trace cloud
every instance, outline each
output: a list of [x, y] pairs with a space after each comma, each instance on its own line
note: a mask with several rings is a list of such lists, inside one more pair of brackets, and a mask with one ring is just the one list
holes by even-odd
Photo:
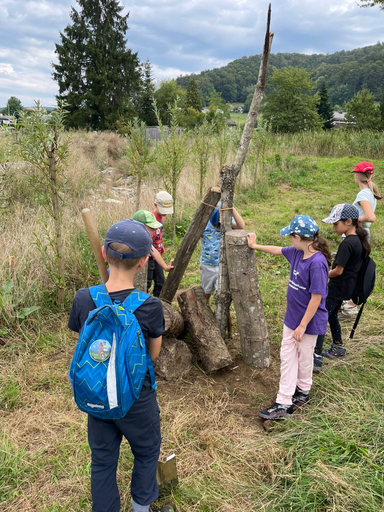
[[[177, 0], [131, 0], [122, 12], [129, 13], [128, 45], [143, 61], [149, 58], [153, 66], [154, 75], [157, 79], [174, 78], [182, 74], [220, 67], [237, 58], [261, 53], [264, 39], [268, 1], [258, 0], [190, 0], [184, 3]], [[55, 61], [54, 44], [60, 42], [60, 33], [70, 22], [71, 4], [78, 10], [78, 4], [73, 0], [0, 0], [1, 37], [0, 42], [0, 106], [4, 106], [11, 95], [17, 95], [25, 105], [31, 104], [32, 100], [39, 98], [47, 105], [53, 105], [57, 86], [51, 77], [51, 62]], [[344, 49], [348, 50], [375, 43], [381, 38], [384, 15], [378, 8], [360, 9], [353, 0], [304, 0], [274, 0], [272, 7], [272, 30], [275, 34], [271, 52], [328, 53]]]

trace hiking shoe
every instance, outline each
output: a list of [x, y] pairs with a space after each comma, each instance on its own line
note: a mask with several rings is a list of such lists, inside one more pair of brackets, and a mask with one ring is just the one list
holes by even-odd
[[259, 411], [258, 415], [261, 418], [269, 420], [280, 419], [288, 417], [292, 415], [294, 411], [292, 406], [286, 406], [281, 404], [275, 403], [271, 407], [264, 410]]
[[155, 508], [151, 508], [150, 507], [149, 512], [175, 512], [175, 510], [172, 506], [168, 505], [166, 505], [161, 508], [161, 509]]
[[343, 358], [346, 354], [346, 350], [343, 345], [332, 344], [330, 348], [326, 351], [322, 351], [322, 356], [332, 359]]
[[309, 401], [309, 392], [305, 393], [299, 388], [297, 386], [294, 395], [292, 396], [292, 400], [293, 406], [298, 407], [300, 407], [306, 405]]
[[323, 356], [314, 353], [314, 358], [313, 373], [320, 373], [323, 362]]
[[345, 319], [352, 319], [356, 317], [358, 313], [358, 309], [356, 305], [354, 304], [350, 304], [349, 301], [343, 301], [342, 305], [339, 311], [338, 316]]

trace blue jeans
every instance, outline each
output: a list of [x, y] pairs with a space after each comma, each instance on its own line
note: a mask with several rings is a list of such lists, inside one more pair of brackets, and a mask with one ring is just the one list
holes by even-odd
[[158, 488], [156, 478], [156, 472], [160, 449], [161, 439], [159, 410], [155, 391], [151, 389], [147, 390], [143, 388], [142, 393], [124, 418], [117, 420], [102, 420], [92, 416], [88, 415], [88, 439], [92, 454], [91, 471], [92, 512], [120, 512], [120, 498], [116, 480], [116, 473], [120, 446], [123, 435], [130, 445], [134, 458], [134, 464], [131, 481], [131, 495], [135, 502], [141, 505], [149, 505], [158, 498]]

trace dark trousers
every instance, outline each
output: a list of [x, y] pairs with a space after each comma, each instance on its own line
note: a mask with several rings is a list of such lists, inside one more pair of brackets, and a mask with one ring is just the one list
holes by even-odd
[[[332, 342], [337, 345], [342, 345], [341, 331], [340, 324], [338, 318], [338, 313], [342, 304], [343, 300], [337, 300], [326, 298], [326, 308], [328, 311], [328, 320], [332, 336]], [[325, 335], [318, 335], [315, 351], [316, 354], [321, 355], [322, 352]]]
[[140, 505], [149, 505], [158, 498], [158, 488], [156, 480], [156, 472], [161, 442], [159, 408], [157, 403], [155, 391], [151, 390], [145, 396], [144, 401], [140, 397], [123, 419], [117, 420], [102, 420], [88, 415], [88, 439], [92, 454], [91, 471], [92, 512], [120, 512], [120, 498], [116, 480], [116, 473], [122, 436], [128, 440], [134, 457], [134, 463], [131, 481], [131, 495], [134, 501]]
[[164, 270], [151, 256], [148, 260], [148, 264], [147, 287], [147, 291], [149, 290], [153, 280], [154, 282], [153, 296], [159, 297], [163, 286], [165, 281]]

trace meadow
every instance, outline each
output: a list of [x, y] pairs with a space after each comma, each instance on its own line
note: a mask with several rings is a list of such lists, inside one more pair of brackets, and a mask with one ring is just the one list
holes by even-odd
[[[302, 512], [382, 511], [384, 506], [384, 425], [383, 403], [384, 355], [383, 331], [384, 309], [384, 213], [382, 200], [376, 210], [377, 220], [372, 228], [373, 257], [377, 264], [377, 286], [366, 307], [354, 339], [347, 342], [348, 359], [325, 364], [322, 373], [314, 377], [310, 405], [266, 432], [256, 413], [274, 399], [279, 379], [279, 351], [289, 267], [285, 259], [256, 253], [259, 281], [270, 336], [272, 360], [270, 369], [253, 369], [243, 364], [233, 310], [234, 334], [227, 342], [235, 363], [229, 368], [207, 376], [196, 361], [188, 375], [174, 382], [158, 381], [164, 454], [176, 453], [180, 485], [162, 493], [157, 504], [172, 503], [178, 512]], [[0, 241], [2, 252], [0, 267], [0, 395], [1, 440], [0, 457], [0, 509], [4, 512], [77, 512], [90, 510], [90, 455], [86, 434], [86, 417], [74, 404], [67, 374], [76, 341], [66, 325], [71, 301], [77, 289], [98, 283], [98, 273], [81, 220], [81, 209], [91, 208], [102, 240], [111, 223], [134, 214], [135, 195], [122, 195], [113, 188], [133, 188], [128, 161], [124, 157], [125, 139], [114, 133], [72, 133], [64, 201], [63, 232], [66, 290], [63, 310], [56, 307], [54, 283], [50, 282], [39, 244], [54, 227], [26, 181], [28, 166], [19, 159], [18, 147], [5, 136], [0, 136], [0, 163], [8, 162], [1, 175], [0, 206]], [[256, 145], [251, 150], [238, 182], [234, 203], [246, 222], [246, 229], [255, 230], [260, 244], [288, 244], [278, 233], [298, 213], [313, 215], [334, 251], [339, 242], [331, 227], [320, 222], [337, 202], [353, 202], [357, 192], [351, 171], [360, 160], [371, 160], [375, 166], [375, 182], [384, 191], [384, 134], [334, 131], [286, 136], [267, 136], [259, 155], [257, 180], [254, 187]], [[173, 256], [200, 200], [198, 193], [199, 175], [190, 162], [181, 174], [175, 240], [165, 225], [166, 262]], [[133, 460], [127, 443], [122, 444], [118, 475], [123, 511], [130, 511], [130, 472]], [[142, 187], [142, 208], [151, 210], [156, 192], [164, 187], [154, 162]], [[200, 283], [198, 246], [185, 273], [180, 290]], [[206, 187], [219, 184], [218, 158], [213, 156], [205, 181]], [[24, 319], [18, 316], [22, 308], [40, 307]], [[347, 339], [352, 324], [343, 322], [343, 334]], [[10, 256], [16, 257], [14, 270], [7, 262]], [[234, 144], [227, 162], [233, 160]]]

